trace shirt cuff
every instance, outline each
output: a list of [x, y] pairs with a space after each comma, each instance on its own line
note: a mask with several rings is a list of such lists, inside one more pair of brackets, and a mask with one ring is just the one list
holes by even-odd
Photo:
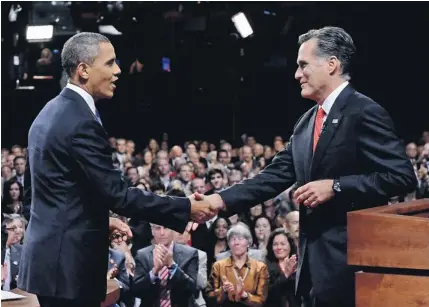
[[149, 272], [151, 282], [154, 284], [157, 280], [158, 278], [158, 276], [155, 276], [152, 270]]
[[174, 264], [170, 267], [172, 268], [169, 268], [169, 279], [172, 279], [177, 270], [178, 266], [176, 263], [172, 263]]

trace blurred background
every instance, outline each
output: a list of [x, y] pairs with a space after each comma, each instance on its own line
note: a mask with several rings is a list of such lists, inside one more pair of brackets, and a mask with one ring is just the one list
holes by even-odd
[[[393, 118], [399, 135], [406, 142], [418, 139], [423, 131], [429, 129], [429, 122], [427, 41], [429, 25], [428, 3], [316, 2], [136, 2], [75, 2], [48, 1], [44, 2], [1, 2], [2, 26], [1, 66], [2, 80], [2, 147], [9, 147], [15, 144], [25, 145], [28, 131], [33, 119], [48, 100], [58, 94], [65, 82], [60, 61], [61, 47], [68, 38], [79, 31], [94, 31], [103, 33], [112, 40], [122, 72], [114, 99], [97, 104], [109, 135], [135, 140], [137, 147], [144, 147], [150, 138], [160, 139], [163, 133], [168, 133], [171, 143], [181, 143], [190, 139], [203, 139], [213, 142], [223, 139], [239, 144], [243, 133], [254, 136], [262, 144], [271, 143], [274, 135], [280, 135], [287, 139], [300, 115], [315, 103], [301, 98], [299, 86], [294, 78], [298, 36], [312, 28], [333, 25], [342, 27], [352, 35], [358, 50], [358, 55], [353, 69], [352, 84], [356, 89], [369, 96], [386, 108]], [[230, 18], [239, 12], [243, 12], [249, 21], [254, 33], [250, 37], [242, 38]], [[41, 30], [33, 26], [53, 25], [53, 32], [45, 37], [37, 37]], [[36, 30], [36, 37], [27, 37], [29, 27]]]

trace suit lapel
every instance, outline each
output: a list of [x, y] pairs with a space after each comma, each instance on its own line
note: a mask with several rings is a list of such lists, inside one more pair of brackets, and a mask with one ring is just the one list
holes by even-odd
[[15, 246], [12, 245], [10, 249], [10, 256], [11, 274], [11, 281], [14, 282], [16, 281], [16, 276], [18, 275], [19, 263], [20, 258], [20, 254]]
[[177, 246], [177, 243], [174, 243], [173, 248], [173, 258], [176, 263], [180, 266], [180, 265], [182, 262], [182, 253], [181, 249]]
[[346, 104], [349, 95], [353, 92], [353, 89], [349, 84], [340, 94], [337, 98], [330, 111], [324, 125], [325, 126], [324, 130], [321, 134], [314, 153], [311, 165], [310, 176], [310, 180], [314, 177], [317, 170], [323, 157], [325, 152], [340, 126], [343, 116], [342, 111]]
[[[309, 182], [310, 180], [310, 170], [313, 157], [313, 134], [316, 114], [317, 112], [317, 104], [314, 108], [306, 129], [302, 136], [304, 136], [302, 141], [303, 143], [303, 152], [302, 150], [304, 157], [304, 174], [305, 182]], [[303, 184], [302, 182], [300, 185]]]

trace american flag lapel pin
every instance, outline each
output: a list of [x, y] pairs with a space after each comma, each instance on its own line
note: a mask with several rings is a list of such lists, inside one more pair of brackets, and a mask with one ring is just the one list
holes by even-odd
[[332, 124], [338, 124], [338, 118], [337, 120], [336, 118], [332, 120]]

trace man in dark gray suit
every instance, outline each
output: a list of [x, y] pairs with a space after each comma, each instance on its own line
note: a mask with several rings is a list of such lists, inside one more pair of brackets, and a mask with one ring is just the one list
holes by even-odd
[[170, 229], [152, 223], [151, 227], [155, 245], [144, 248], [138, 251], [135, 257], [136, 267], [134, 278], [131, 286], [131, 290], [134, 295], [141, 298], [141, 306], [154, 307], [174, 306], [179, 307], [187, 307], [194, 302], [194, 297], [197, 293], [198, 263], [198, 250], [182, 244], [173, 243], [174, 232]]
[[295, 196], [300, 207], [299, 261], [296, 280], [298, 293], [306, 298], [311, 295], [311, 303], [318, 307], [354, 307], [354, 268], [347, 266], [347, 212], [389, 203], [389, 196], [403, 195], [414, 190], [416, 186], [416, 177], [412, 166], [405, 154], [404, 146], [395, 133], [393, 122], [385, 109], [371, 99], [356, 91], [350, 84], [350, 63], [355, 51], [353, 40], [342, 28], [326, 27], [310, 31], [299, 38], [298, 66], [295, 77], [300, 82], [302, 98], [314, 100], [317, 104], [300, 117], [296, 125], [288, 146], [277, 154], [270, 165], [253, 178], [210, 196], [197, 196], [228, 210], [232, 214], [244, 211], [256, 204], [261, 203], [278, 195], [296, 182], [298, 187]]
[[210, 204], [191, 201], [187, 198], [162, 197], [133, 188], [129, 188], [112, 162], [112, 151], [99, 114], [95, 106], [96, 101], [113, 96], [120, 71], [113, 46], [105, 36], [95, 33], [79, 33], [69, 39], [65, 44], [61, 54], [62, 64], [70, 79], [68, 84], [57, 97], [47, 103], [33, 122], [29, 132], [27, 169], [25, 174], [26, 194], [31, 194], [31, 217], [25, 237], [18, 283], [19, 288], [37, 295], [41, 307], [52, 306], [98, 306], [105, 298], [107, 268], [106, 264], [109, 242], [109, 209], [121, 215], [155, 222], [183, 233], [189, 220], [205, 221], [217, 213]]

